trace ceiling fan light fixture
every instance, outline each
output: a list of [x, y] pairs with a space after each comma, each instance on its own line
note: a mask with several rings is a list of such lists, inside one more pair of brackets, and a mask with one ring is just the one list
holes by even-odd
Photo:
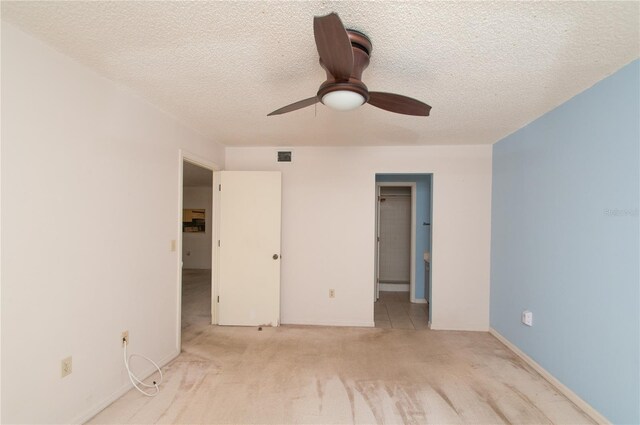
[[359, 93], [349, 90], [334, 90], [322, 96], [321, 102], [334, 110], [345, 111], [356, 109], [365, 103], [365, 98]]
[[314, 105], [320, 102], [335, 110], [344, 111], [356, 109], [365, 103], [380, 109], [400, 114], [418, 116], [429, 116], [430, 106], [418, 100], [405, 96], [393, 93], [381, 92], [370, 92], [362, 80], [362, 74], [369, 64], [372, 47], [371, 42], [366, 35], [354, 30], [346, 29], [336, 13], [331, 13], [325, 16], [316, 16], [313, 20], [314, 36], [318, 53], [320, 66], [326, 71], [326, 79], [320, 86], [315, 96], [295, 102], [272, 112], [268, 116], [279, 115]]

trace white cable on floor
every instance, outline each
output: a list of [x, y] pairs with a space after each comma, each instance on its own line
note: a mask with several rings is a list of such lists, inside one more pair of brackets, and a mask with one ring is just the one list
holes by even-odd
[[[160, 368], [154, 361], [150, 359], [145, 356], [138, 354], [132, 354], [127, 357], [127, 341], [125, 340], [123, 341], [124, 351], [124, 363], [128, 373], [130, 380], [136, 389], [141, 393], [147, 396], [152, 397], [159, 393], [159, 386], [162, 382], [163, 378], [162, 372]], [[153, 385], [142, 382], [130, 369], [129, 364], [130, 359], [134, 357], [140, 357], [146, 360], [155, 366], [160, 375], [160, 382], [153, 381]], [[155, 388], [155, 392], [147, 392], [140, 387], [139, 385], [149, 388]]]

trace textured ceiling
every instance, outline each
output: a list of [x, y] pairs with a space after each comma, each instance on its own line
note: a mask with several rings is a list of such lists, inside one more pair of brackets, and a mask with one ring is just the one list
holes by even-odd
[[[638, 57], [640, 2], [438, 2], [346, 1], [266, 2], [10, 2], [2, 1], [2, 17], [104, 75], [127, 86], [193, 128], [222, 144], [236, 146], [483, 144], [492, 143], [523, 126]], [[351, 112], [335, 112], [321, 104], [280, 116], [266, 117], [268, 113], [280, 107], [315, 94], [325, 75], [319, 65], [313, 35], [312, 18], [335, 10], [346, 26], [366, 33], [374, 43], [371, 62], [363, 78], [370, 90], [395, 92], [420, 99], [433, 107], [430, 117], [410, 117], [386, 112], [368, 105]]]

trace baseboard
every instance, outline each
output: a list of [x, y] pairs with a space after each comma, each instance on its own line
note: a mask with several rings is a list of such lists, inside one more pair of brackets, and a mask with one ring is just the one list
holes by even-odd
[[457, 331], [480, 332], [488, 332], [489, 329], [487, 327], [470, 325], [444, 325], [444, 326], [439, 323], [432, 324], [431, 327], [432, 330], [445, 331]]
[[372, 321], [339, 321], [341, 322], [321, 320], [317, 321], [305, 321], [294, 320], [292, 321], [282, 321], [280, 325], [294, 325], [317, 326], [324, 326], [347, 327], [375, 327], [375, 323]]
[[419, 298], [417, 299], [413, 299], [412, 298], [411, 303], [423, 304], [427, 304], [427, 300], [423, 298]]
[[380, 291], [389, 292], [409, 292], [410, 290], [410, 286], [409, 284], [399, 283], [380, 283], [379, 285], [379, 289]]
[[[69, 422], [75, 424], [84, 424], [126, 393], [134, 387], [128, 380], [127, 383], [114, 392], [109, 396], [94, 406], [88, 409]], [[174, 351], [168, 356], [158, 362], [158, 366], [162, 368], [176, 358], [181, 353], [178, 351]], [[156, 371], [152, 366], [148, 372], [143, 374], [142, 380], [146, 379]]]
[[560, 392], [575, 404], [579, 408], [599, 424], [611, 425], [611, 423], [601, 414], [594, 408], [571, 390], [535, 361], [507, 339], [494, 329], [490, 327], [489, 332], [492, 335], [529, 365]]

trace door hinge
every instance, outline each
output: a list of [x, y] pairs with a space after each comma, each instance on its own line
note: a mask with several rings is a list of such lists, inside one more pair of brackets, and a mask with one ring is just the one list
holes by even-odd
[[219, 304], [220, 299], [219, 295], [218, 297], [217, 295], [217, 301]]
[[220, 241], [219, 239], [217, 243], [218, 247], [220, 247], [221, 246]]
[[221, 191], [221, 184], [219, 184], [219, 191]]

